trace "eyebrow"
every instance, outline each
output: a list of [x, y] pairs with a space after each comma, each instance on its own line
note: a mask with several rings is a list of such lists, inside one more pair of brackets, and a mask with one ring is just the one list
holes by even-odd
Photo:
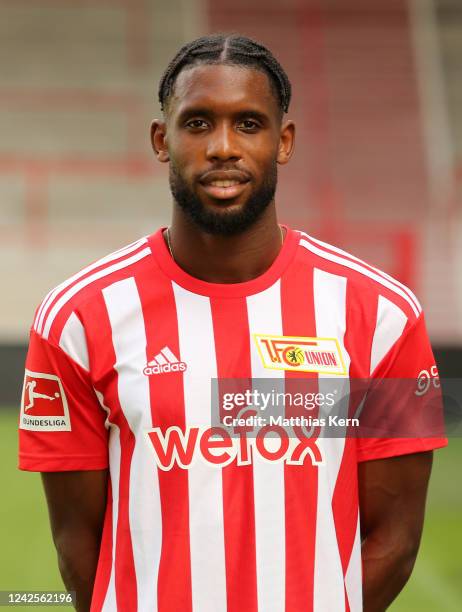
[[[200, 106], [186, 108], [180, 113], [177, 120], [181, 122], [193, 116], [213, 117], [214, 113], [208, 107]], [[241, 109], [233, 115], [238, 119], [246, 117], [252, 117], [263, 123], [269, 121], [269, 116], [261, 111], [250, 108], [246, 109]]]
[[237, 118], [252, 117], [258, 120], [263, 123], [269, 120], [269, 116], [263, 112], [251, 109], [247, 110], [241, 111], [235, 114]]

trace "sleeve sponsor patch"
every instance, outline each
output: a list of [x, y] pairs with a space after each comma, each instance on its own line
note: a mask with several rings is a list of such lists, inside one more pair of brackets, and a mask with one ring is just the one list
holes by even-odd
[[20, 428], [32, 431], [71, 431], [68, 403], [61, 380], [58, 376], [46, 373], [34, 372], [26, 369], [21, 403]]

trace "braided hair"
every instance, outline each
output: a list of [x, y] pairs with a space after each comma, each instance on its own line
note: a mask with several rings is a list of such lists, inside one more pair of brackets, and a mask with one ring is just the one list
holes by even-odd
[[236, 34], [215, 34], [199, 38], [183, 46], [168, 65], [160, 80], [158, 94], [161, 110], [164, 111], [172, 94], [176, 78], [185, 67], [200, 64], [227, 64], [253, 68], [262, 71], [267, 74], [272, 89], [278, 101], [279, 106], [282, 112], [288, 112], [291, 96], [291, 84], [284, 70], [269, 50], [261, 44], [249, 38]]

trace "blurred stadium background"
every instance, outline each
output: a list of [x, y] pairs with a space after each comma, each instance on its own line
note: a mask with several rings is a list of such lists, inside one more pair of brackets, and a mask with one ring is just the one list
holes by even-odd
[[[28, 331], [36, 306], [49, 289], [90, 261], [151, 231], [169, 220], [170, 199], [165, 168], [153, 160], [148, 139], [149, 121], [159, 113], [156, 91], [161, 72], [181, 44], [206, 32], [235, 30], [259, 39], [269, 46], [287, 70], [295, 91], [290, 115], [298, 124], [296, 157], [280, 173], [278, 199], [280, 219], [375, 263], [413, 288], [423, 302], [442, 377], [458, 377], [462, 360], [462, 221], [462, 0], [159, 0], [0, 0], [0, 265], [2, 284], [0, 328], [0, 454], [2, 483], [0, 569], [0, 589], [61, 589], [38, 475], [16, 472], [16, 418]], [[394, 612], [462, 610], [462, 489], [460, 475], [462, 445], [454, 439], [449, 448], [437, 453], [421, 552], [413, 577], [393, 608]]]

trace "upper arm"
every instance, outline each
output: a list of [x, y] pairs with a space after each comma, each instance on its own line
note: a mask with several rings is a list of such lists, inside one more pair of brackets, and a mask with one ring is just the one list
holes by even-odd
[[71, 539], [84, 538], [87, 542], [92, 540], [99, 541], [103, 523], [106, 506], [108, 479], [108, 469], [68, 472], [50, 472], [42, 473], [42, 478], [48, 505], [51, 526], [54, 539], [57, 545]]
[[390, 541], [390, 546], [394, 542], [417, 547], [419, 543], [423, 524], [426, 496], [432, 464], [433, 453], [428, 451], [419, 453], [399, 456], [360, 463], [358, 467], [359, 497], [361, 525], [361, 534], [363, 539], [374, 532], [381, 531]]
[[106, 504], [108, 477], [108, 470], [98, 470], [67, 472], [52, 472], [42, 473], [42, 477], [48, 505], [53, 538], [58, 554], [58, 564], [66, 589], [76, 592], [76, 609], [83, 612], [90, 609], [101, 544]]

